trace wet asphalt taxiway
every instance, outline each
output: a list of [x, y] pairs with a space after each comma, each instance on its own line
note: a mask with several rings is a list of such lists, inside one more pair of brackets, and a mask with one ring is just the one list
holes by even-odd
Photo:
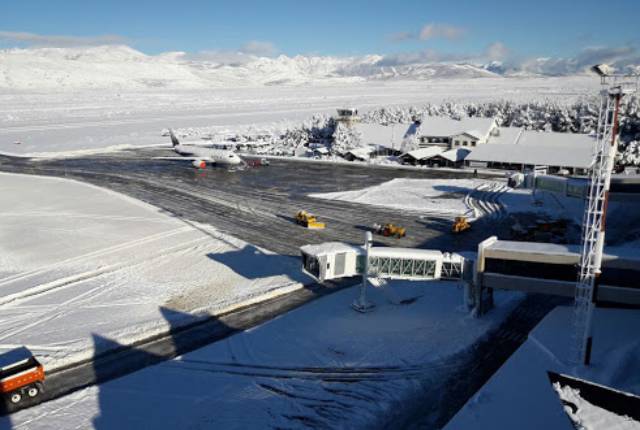
[[[223, 232], [244, 240], [252, 244], [283, 255], [298, 255], [298, 248], [304, 244], [332, 241], [363, 243], [363, 232], [376, 223], [393, 223], [407, 228], [407, 236], [402, 239], [375, 237], [375, 243], [391, 246], [430, 248], [447, 251], [474, 250], [478, 242], [502, 227], [498, 224], [485, 222], [463, 235], [450, 235], [452, 216], [432, 212], [415, 212], [371, 206], [349, 202], [312, 198], [307, 194], [352, 190], [372, 186], [397, 178], [471, 178], [472, 172], [466, 170], [452, 171], [393, 169], [281, 160], [271, 160], [271, 165], [236, 171], [212, 167], [202, 170], [194, 169], [190, 162], [153, 158], [162, 155], [171, 155], [170, 151], [141, 149], [94, 157], [39, 160], [32, 160], [0, 156], [0, 171], [58, 176], [87, 182], [125, 194], [153, 205], [180, 219], [210, 224]], [[294, 223], [295, 212], [302, 209], [312, 212], [328, 225], [325, 230], [308, 230]], [[463, 198], [465, 189], [456, 194], [445, 195], [441, 198]]]

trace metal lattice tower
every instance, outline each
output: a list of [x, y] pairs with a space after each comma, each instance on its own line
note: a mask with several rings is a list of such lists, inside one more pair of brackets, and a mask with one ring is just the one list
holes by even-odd
[[586, 365], [590, 364], [592, 341], [592, 317], [596, 299], [600, 274], [605, 234], [606, 216], [611, 175], [614, 165], [614, 159], [617, 151], [619, 110], [622, 97], [637, 90], [638, 81], [626, 82], [621, 80], [630, 76], [616, 76], [602, 73], [594, 68], [600, 74], [602, 85], [609, 87], [601, 91], [601, 102], [593, 163], [591, 167], [589, 192], [583, 220], [580, 265], [575, 291], [574, 314], [574, 346], [576, 362]]

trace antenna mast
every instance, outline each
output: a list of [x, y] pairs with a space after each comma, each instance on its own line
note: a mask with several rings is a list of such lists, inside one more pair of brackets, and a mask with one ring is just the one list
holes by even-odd
[[589, 192], [583, 220], [580, 265], [575, 291], [574, 314], [574, 338], [575, 359], [578, 364], [589, 365], [591, 360], [592, 340], [592, 318], [597, 296], [605, 237], [606, 216], [611, 176], [618, 144], [618, 132], [620, 101], [624, 95], [636, 92], [638, 85], [638, 76], [615, 75], [610, 67], [603, 65], [593, 66], [592, 70], [600, 76], [603, 89], [601, 93], [601, 102], [593, 162], [591, 167]]

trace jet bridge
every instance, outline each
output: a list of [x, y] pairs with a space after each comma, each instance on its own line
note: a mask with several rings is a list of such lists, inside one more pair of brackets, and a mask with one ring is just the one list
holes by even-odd
[[[462, 278], [464, 267], [464, 257], [454, 253], [444, 253], [438, 250], [431, 250], [408, 248], [384, 247], [373, 247], [368, 250], [368, 276], [374, 278], [380, 278], [414, 280], [458, 280]], [[321, 282], [329, 280], [362, 275], [365, 267], [365, 260], [367, 253], [365, 247], [352, 245], [340, 242], [330, 242], [314, 245], [305, 245], [300, 248], [303, 265], [303, 271]]]

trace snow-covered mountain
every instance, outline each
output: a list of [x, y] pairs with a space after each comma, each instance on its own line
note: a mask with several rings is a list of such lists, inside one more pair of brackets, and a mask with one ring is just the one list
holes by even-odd
[[215, 57], [196, 57], [180, 52], [171, 52], [153, 56], [147, 55], [126, 46], [98, 46], [77, 48], [41, 48], [0, 50], [0, 88], [11, 89], [65, 89], [114, 88], [141, 89], [159, 87], [182, 89], [194, 88], [341, 83], [358, 82], [368, 80], [410, 80], [493, 77], [500, 76], [492, 70], [468, 64], [412, 64], [393, 66], [385, 66], [381, 56], [373, 55], [357, 57], [297, 56], [260, 57], [243, 54], [239, 55], [236, 61], [223, 60]]

